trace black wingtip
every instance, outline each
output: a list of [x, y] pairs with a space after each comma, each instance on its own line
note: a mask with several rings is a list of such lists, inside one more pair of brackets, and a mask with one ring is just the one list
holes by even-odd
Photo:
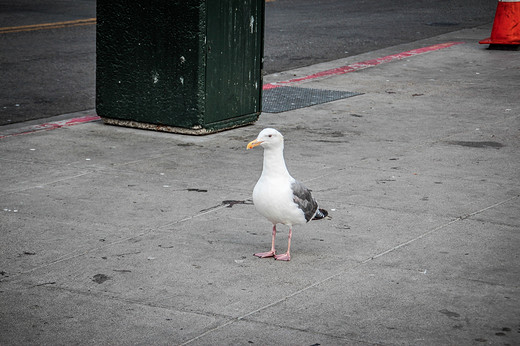
[[324, 218], [328, 216], [328, 211], [320, 208], [321, 209], [318, 209], [314, 217], [313, 216], [313, 220], [319, 220]]

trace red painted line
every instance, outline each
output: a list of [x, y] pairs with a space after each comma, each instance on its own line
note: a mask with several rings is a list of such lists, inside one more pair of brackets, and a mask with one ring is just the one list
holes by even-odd
[[279, 82], [266, 84], [263, 86], [263, 90], [266, 90], [283, 86], [287, 84], [295, 83], [313, 79], [344, 74], [364, 69], [397, 60], [399, 60], [421, 54], [446, 48], [463, 43], [464, 42], [449, 42], [426, 47], [425, 47], [404, 52], [383, 57], [352, 64], [320, 72], [307, 76]]
[[[272, 83], [267, 83], [269, 84], [264, 84], [263, 86], [263, 90], [266, 90], [276, 88], [281, 86], [283, 85], [279, 85]], [[281, 81], [280, 83], [282, 83]]]
[[101, 118], [96, 115], [88, 115], [86, 116], [80, 117], [58, 121], [29, 126], [22, 128], [20, 132], [4, 135], [0, 135], [0, 139], [8, 137], [21, 135], [33, 133], [35, 132], [51, 130], [75, 125], [98, 120]]
[[[263, 90], [271, 89], [294, 83], [305, 81], [313, 79], [344, 74], [376, 66], [381, 64], [414, 56], [464, 43], [465, 42], [449, 42], [412, 50], [379, 58], [365, 61], [328, 70], [323, 71], [307, 76], [279, 82], [264, 84]], [[21, 132], [10, 134], [0, 135], [0, 139], [8, 137], [32, 133], [40, 131], [51, 130], [98, 120], [101, 118], [96, 115], [88, 115], [82, 117], [30, 126], [22, 129]]]

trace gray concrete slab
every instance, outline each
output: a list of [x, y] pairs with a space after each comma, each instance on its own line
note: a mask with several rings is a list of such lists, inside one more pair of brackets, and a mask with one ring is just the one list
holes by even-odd
[[504, 267], [519, 259], [509, 257], [514, 253], [519, 240], [515, 229], [488, 224], [482, 227], [480, 222], [471, 221], [465, 222], [461, 221], [450, 225], [419, 241], [351, 269], [270, 309], [260, 316], [250, 317], [257, 321], [341, 337], [381, 344], [437, 344], [514, 343], [518, 340], [516, 317], [519, 312], [517, 279], [519, 274], [517, 269], [510, 271]]
[[51, 345], [83, 344], [94, 345], [108, 345], [167, 344], [173, 342], [178, 343], [184, 340], [188, 340], [213, 327], [225, 323], [225, 318], [188, 312], [174, 311], [167, 307], [156, 306], [91, 292], [76, 292], [44, 286], [30, 287], [24, 290], [3, 292], [0, 304], [2, 311], [2, 325], [5, 329], [2, 333], [2, 344]]
[[[189, 344], [196, 345], [229, 344], [357, 345], [368, 344], [516, 344], [520, 342], [518, 230], [520, 226], [519, 108], [515, 91], [520, 71], [518, 52], [487, 50], [476, 42], [489, 35], [490, 25], [265, 77], [267, 82], [282, 81], [362, 61], [448, 41], [466, 41], [458, 45], [342, 75], [310, 79], [297, 86], [363, 92], [360, 96], [276, 114], [264, 113], [255, 125], [202, 137], [194, 137], [109, 126], [97, 121], [21, 135], [30, 124], [0, 126], [0, 147], [0, 221], [0, 344]], [[294, 228], [291, 262], [258, 259], [251, 254], [270, 247], [271, 224], [254, 211], [250, 194], [261, 172], [262, 150], [244, 150], [263, 127], [276, 127], [286, 136], [286, 162], [290, 172], [308, 186], [331, 217]], [[283, 252], [287, 243], [287, 229], [281, 225], [276, 247]]]

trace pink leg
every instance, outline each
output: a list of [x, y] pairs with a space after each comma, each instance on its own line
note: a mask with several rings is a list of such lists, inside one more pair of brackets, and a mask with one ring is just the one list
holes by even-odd
[[256, 253], [253, 255], [261, 258], [274, 257], [276, 252], [275, 251], [275, 245], [276, 229], [276, 225], [273, 225], [272, 236], [272, 243], [271, 250], [267, 252], [257, 253]]
[[289, 261], [290, 261], [290, 250], [292, 234], [292, 226], [289, 226], [289, 227], [288, 246], [287, 251], [285, 254], [277, 255], [274, 256], [276, 260]]

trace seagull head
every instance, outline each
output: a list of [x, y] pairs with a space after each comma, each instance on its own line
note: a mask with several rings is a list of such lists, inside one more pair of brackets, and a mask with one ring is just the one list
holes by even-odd
[[247, 149], [251, 149], [255, 147], [260, 145], [265, 149], [270, 148], [283, 147], [283, 142], [284, 140], [282, 134], [276, 130], [272, 128], [266, 128], [261, 131], [256, 139], [248, 143]]

